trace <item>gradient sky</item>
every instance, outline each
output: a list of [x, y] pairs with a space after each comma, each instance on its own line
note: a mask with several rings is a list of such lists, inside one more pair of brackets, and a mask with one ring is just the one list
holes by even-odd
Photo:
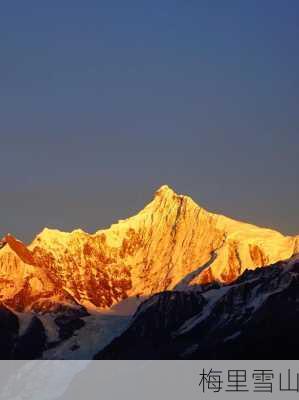
[[91, 232], [133, 214], [147, 203], [160, 185], [167, 183], [180, 193], [188, 193], [197, 202], [210, 210], [261, 225], [275, 228], [289, 234], [299, 233], [298, 199], [299, 195], [299, 1], [208, 1], [192, 0], [126, 1], [64, 0], [44, 2], [27, 0], [2, 2], [0, 13], [0, 161], [1, 175], [0, 198], [0, 236], [9, 231], [28, 242], [45, 226], [68, 230], [79, 227]]

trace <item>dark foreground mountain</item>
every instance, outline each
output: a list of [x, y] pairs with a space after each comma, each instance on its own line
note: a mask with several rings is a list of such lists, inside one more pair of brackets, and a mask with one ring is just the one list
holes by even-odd
[[[85, 317], [89, 314], [81, 307], [57, 310], [54, 312], [42, 314], [43, 313], [28, 313], [24, 314], [14, 312], [5, 306], [0, 304], [0, 359], [13, 359], [24, 360], [41, 358], [45, 351], [63, 341], [69, 338], [79, 329], [84, 325], [84, 321], [81, 317]], [[53, 331], [53, 339], [49, 335], [49, 331]]]
[[299, 335], [299, 256], [294, 256], [290, 260], [254, 270], [246, 271], [232, 284], [224, 285], [215, 283], [203, 286], [195, 286], [183, 291], [164, 292], [153, 296], [142, 304], [135, 314], [129, 327], [124, 333], [96, 355], [95, 359], [299, 359], [298, 339]]

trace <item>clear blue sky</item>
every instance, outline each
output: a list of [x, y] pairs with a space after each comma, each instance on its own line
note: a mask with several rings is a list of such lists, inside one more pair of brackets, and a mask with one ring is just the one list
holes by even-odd
[[29, 242], [45, 225], [67, 230], [79, 227], [92, 231], [133, 214], [151, 199], [153, 191], [162, 184], [167, 183], [179, 192], [189, 194], [200, 204], [208, 209], [261, 225], [273, 227], [285, 233], [299, 233], [299, 43], [299, 1], [202, 1], [198, 0], [120, 1], [12, 1], [2, 2], [0, 12], [0, 161], [1, 175], [0, 198], [0, 235], [8, 231]]

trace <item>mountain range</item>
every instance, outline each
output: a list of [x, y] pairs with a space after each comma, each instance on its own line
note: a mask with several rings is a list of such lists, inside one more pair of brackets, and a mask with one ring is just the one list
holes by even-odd
[[[188, 196], [177, 194], [165, 184], [156, 192], [152, 201], [136, 215], [92, 234], [79, 229], [69, 233], [46, 228], [27, 246], [9, 233], [0, 242], [0, 358], [143, 358], [226, 357], [233, 353], [237, 357], [245, 355], [241, 352], [229, 353], [232, 339], [227, 342], [229, 335], [239, 342], [234, 348], [242, 348], [248, 338], [241, 340], [248, 330], [248, 317], [257, 319], [265, 302], [260, 297], [268, 299], [271, 294], [278, 292], [288, 296], [296, 303], [294, 287], [299, 267], [296, 256], [299, 252], [299, 236], [285, 236], [278, 232], [212, 213], [199, 206]], [[218, 339], [216, 347], [209, 340], [212, 334]], [[154, 352], [157, 340], [163, 348]], [[271, 318], [276, 314], [272, 304]]]

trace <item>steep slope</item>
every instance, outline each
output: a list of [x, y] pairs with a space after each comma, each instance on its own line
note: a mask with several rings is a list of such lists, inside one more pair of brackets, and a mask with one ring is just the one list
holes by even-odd
[[64, 306], [67, 307], [81, 308], [68, 293], [64, 289], [60, 281], [43, 266], [39, 264], [29, 249], [21, 242], [16, 239], [11, 235], [7, 235], [2, 241], [2, 248], [0, 251], [0, 301], [4, 303], [12, 309], [18, 312], [22, 312], [30, 310], [41, 312], [45, 311], [49, 312], [54, 311]]
[[165, 292], [155, 295], [141, 305], [135, 314], [128, 329], [124, 333], [96, 355], [96, 359], [298, 359], [299, 355], [298, 345], [299, 325], [299, 254], [290, 260], [252, 271], [247, 271], [233, 283], [225, 285], [213, 284], [196, 287], [192, 290]]
[[[69, 294], [77, 303], [107, 308], [129, 296], [148, 295], [178, 287], [216, 281], [223, 282], [231, 282], [239, 277], [246, 268], [253, 269], [291, 257], [298, 248], [298, 240], [293, 237], [285, 237], [278, 232], [235, 221], [226, 217], [210, 213], [196, 204], [187, 196], [178, 195], [167, 186], [162, 186], [156, 193], [152, 202], [135, 216], [119, 222], [108, 229], [98, 231], [94, 234], [88, 234], [80, 230], [67, 233], [45, 228], [28, 248], [16, 240], [6, 238], [7, 245], [0, 249], [0, 276], [2, 280], [1, 300], [15, 298], [18, 293], [26, 304], [33, 303], [33, 297], [38, 293], [47, 293], [46, 297]], [[30, 297], [26, 291], [30, 288]], [[24, 287], [20, 294], [19, 287]]]

